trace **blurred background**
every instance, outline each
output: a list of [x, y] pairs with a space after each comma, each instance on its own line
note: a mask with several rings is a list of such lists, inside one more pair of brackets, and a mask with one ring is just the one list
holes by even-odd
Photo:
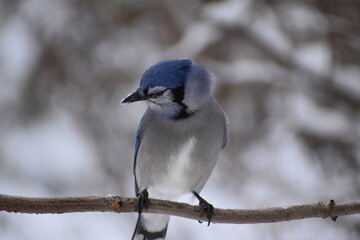
[[[74, 1], [18, 0], [14, 1], [0, 1], [0, 193], [24, 196], [50, 197], [118, 194], [125, 196], [134, 196], [134, 184], [132, 172], [135, 130], [147, 105], [140, 103], [120, 106], [121, 99], [137, 88], [142, 72], [156, 62], [167, 59], [190, 58], [207, 67], [212, 73], [215, 83], [214, 96], [228, 115], [230, 140], [201, 195], [216, 207], [227, 208], [255, 208], [310, 203], [332, 199], [339, 203], [360, 200], [360, 2], [356, 0], [255, 0], [208, 0], [204, 1], [182, 0], [163, 1], [127, 0], [97, 1], [82, 0]], [[137, 214], [91, 213], [78, 213], [58, 215], [28, 215], [0, 212], [0, 239], [20, 240], [69, 239], [130, 239], [136, 222]], [[360, 216], [339, 217], [336, 223], [328, 219], [311, 219], [282, 223], [247, 225], [213, 224], [209, 227], [194, 220], [172, 217], [168, 229], [168, 239], [338, 239], [360, 239]], [[180, 200], [196, 204], [189, 195]]]

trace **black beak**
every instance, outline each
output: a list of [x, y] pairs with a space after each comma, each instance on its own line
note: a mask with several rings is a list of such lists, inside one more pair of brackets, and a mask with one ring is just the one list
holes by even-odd
[[136, 91], [129, 95], [120, 102], [123, 103], [131, 103], [133, 102], [147, 100], [148, 98], [145, 93], [140, 89], [142, 88], [138, 88]]

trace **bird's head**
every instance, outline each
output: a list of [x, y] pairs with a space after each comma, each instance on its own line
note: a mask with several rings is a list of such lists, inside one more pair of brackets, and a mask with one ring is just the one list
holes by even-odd
[[212, 82], [211, 77], [207, 70], [190, 59], [182, 59], [178, 60], [168, 60], [157, 63], [145, 71], [142, 76], [139, 88], [134, 92], [121, 101], [124, 103], [130, 103], [132, 102], [146, 100], [149, 104], [150, 109], [155, 111], [164, 117], [172, 119], [180, 119], [188, 117], [195, 113], [199, 109], [207, 102], [211, 99], [211, 88]]

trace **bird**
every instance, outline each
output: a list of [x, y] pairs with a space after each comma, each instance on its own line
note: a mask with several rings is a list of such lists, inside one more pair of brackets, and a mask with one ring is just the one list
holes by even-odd
[[223, 110], [211, 96], [213, 80], [207, 69], [190, 59], [174, 59], [159, 62], [153, 65], [142, 74], [139, 87], [132, 93], [122, 100], [122, 103], [132, 103], [138, 101], [145, 101], [149, 104], [140, 122], [136, 134], [135, 149], [133, 171], [135, 178], [135, 192], [138, 199], [138, 218], [132, 240], [165, 239], [169, 220], [169, 215], [152, 214], [143, 212], [144, 208], [148, 208], [148, 197], [167, 200], [175, 200], [185, 194], [191, 193], [198, 199], [202, 218], [205, 213], [209, 224], [214, 213], [214, 207], [199, 195], [213, 170], [218, 159], [221, 149], [225, 147], [228, 140], [227, 118]]

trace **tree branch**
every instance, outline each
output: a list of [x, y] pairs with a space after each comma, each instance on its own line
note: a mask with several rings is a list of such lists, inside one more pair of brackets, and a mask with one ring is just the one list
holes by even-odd
[[[118, 196], [113, 196], [101, 197], [97, 196], [79, 197], [49, 198], [39, 198], [12, 196], [0, 194], [0, 211], [41, 214], [50, 213], [90, 212], [119, 212], [123, 213], [132, 212], [137, 212], [137, 199]], [[238, 224], [265, 223], [287, 221], [308, 218], [330, 218], [335, 221], [338, 216], [360, 214], [360, 202], [344, 203], [335, 205], [335, 201], [331, 200], [326, 202], [321, 202], [313, 204], [307, 204], [284, 207], [279, 207], [249, 210], [235, 209], [215, 209], [215, 214], [211, 221], [214, 223], [231, 223]], [[205, 217], [199, 218], [200, 212], [199, 207], [188, 204], [154, 199], [150, 199], [149, 206], [146, 212], [151, 213], [158, 213], [199, 220], [206, 221]]]

